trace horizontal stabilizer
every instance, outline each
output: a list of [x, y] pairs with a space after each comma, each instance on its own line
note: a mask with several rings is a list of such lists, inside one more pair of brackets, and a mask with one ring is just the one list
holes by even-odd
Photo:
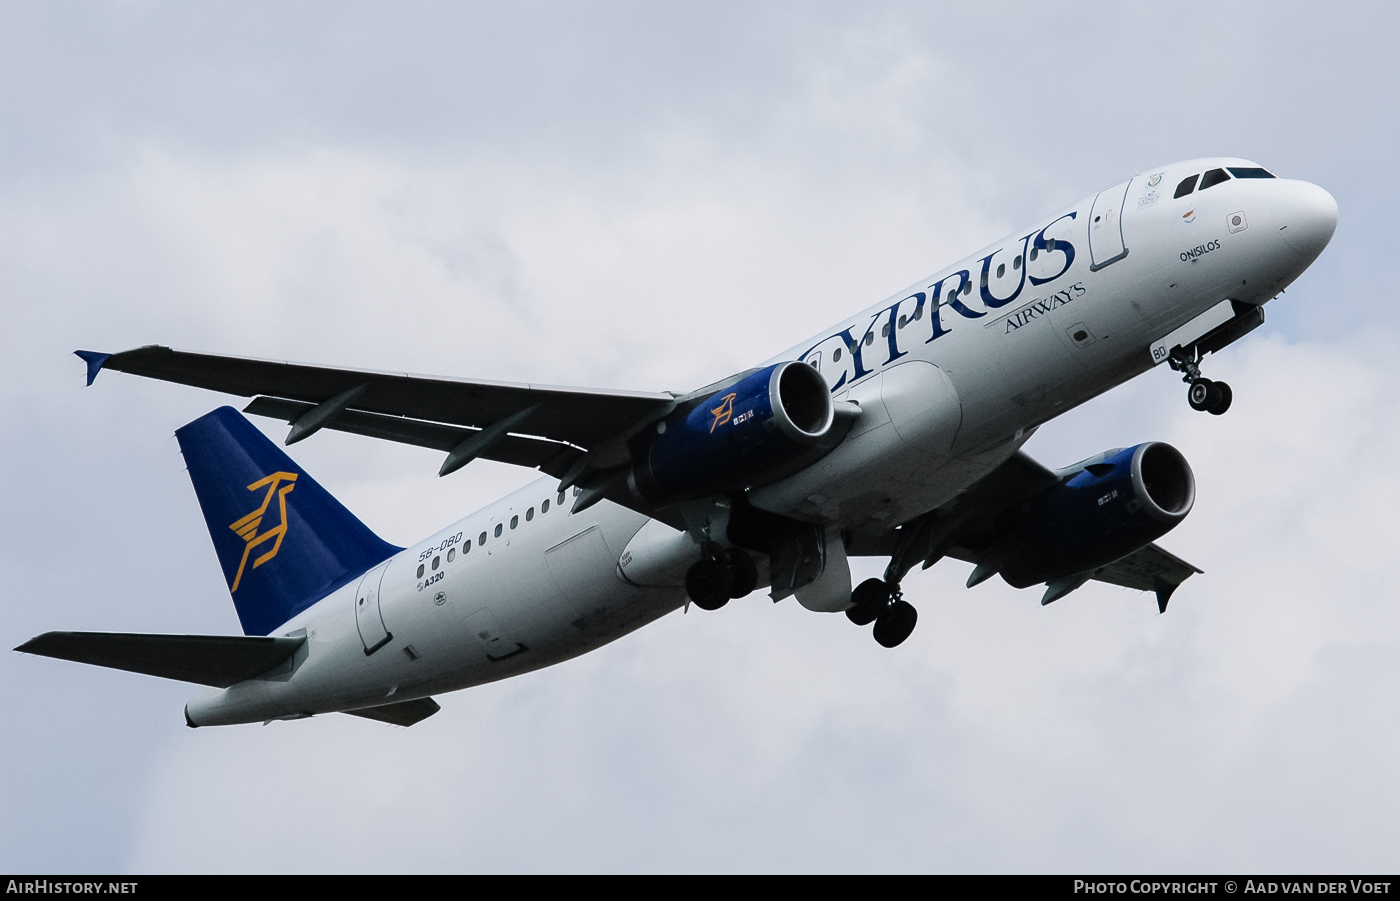
[[439, 704], [430, 697], [366, 708], [343, 711], [348, 714], [405, 727], [410, 726], [431, 716], [441, 709]]
[[87, 632], [47, 632], [17, 647], [16, 651], [223, 688], [267, 672], [290, 658], [306, 642], [306, 637], [275, 637], [182, 635]]

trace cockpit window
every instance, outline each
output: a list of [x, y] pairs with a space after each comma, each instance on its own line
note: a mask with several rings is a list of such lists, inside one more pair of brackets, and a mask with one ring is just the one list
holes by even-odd
[[1175, 191], [1174, 199], [1178, 199], [1187, 195], [1193, 191], [1200, 176], [1197, 174], [1189, 177], [1180, 182]]
[[1275, 178], [1275, 176], [1262, 168], [1253, 167], [1249, 168], [1229, 167], [1229, 172], [1236, 178], [1242, 179], [1257, 178]]
[[1206, 171], [1201, 181], [1200, 189], [1204, 190], [1225, 181], [1230, 180], [1230, 176], [1222, 169], [1214, 169]]

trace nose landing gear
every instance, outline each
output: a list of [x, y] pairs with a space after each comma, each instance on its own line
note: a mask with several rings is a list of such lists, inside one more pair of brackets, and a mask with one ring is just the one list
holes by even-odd
[[1188, 390], [1188, 403], [1193, 410], [1208, 412], [1214, 415], [1220, 415], [1227, 411], [1232, 401], [1232, 391], [1229, 385], [1223, 382], [1216, 382], [1203, 378], [1198, 378], [1190, 383]]
[[853, 606], [846, 611], [847, 618], [857, 626], [864, 626], [874, 622], [873, 635], [878, 644], [887, 648], [896, 647], [909, 637], [917, 622], [917, 610], [904, 599], [897, 583], [893, 585], [882, 580], [872, 578], [861, 583], [852, 593]]
[[1223, 382], [1216, 382], [1202, 376], [1199, 366], [1200, 356], [1197, 348], [1193, 346], [1189, 349], [1176, 347], [1167, 361], [1173, 370], [1183, 373], [1183, 381], [1188, 383], [1188, 404], [1192, 409], [1218, 415], [1225, 413], [1232, 403], [1233, 395], [1230, 386]]

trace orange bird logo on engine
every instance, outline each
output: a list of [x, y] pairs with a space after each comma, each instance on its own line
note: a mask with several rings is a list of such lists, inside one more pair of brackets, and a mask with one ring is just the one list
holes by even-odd
[[[257, 568], [277, 555], [287, 531], [287, 504], [286, 497], [294, 488], [297, 475], [289, 472], [277, 472], [248, 486], [248, 491], [255, 491], [266, 486], [267, 490], [260, 507], [228, 526], [247, 543], [237, 573], [230, 589], [231, 593], [237, 590], [253, 549], [269, 541], [273, 542], [271, 548], [253, 560], [253, 568]], [[270, 529], [258, 531], [275, 494], [277, 496], [280, 519], [278, 524]]]
[[732, 406], [738, 393], [729, 393], [723, 398], [720, 406], [711, 410], [714, 420], [709, 431], [711, 435], [717, 426], [729, 421], [732, 417], [733, 413]]

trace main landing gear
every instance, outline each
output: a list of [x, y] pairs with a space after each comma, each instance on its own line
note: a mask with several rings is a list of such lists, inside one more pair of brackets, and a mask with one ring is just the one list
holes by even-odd
[[[691, 602], [702, 610], [717, 610], [733, 599], [744, 597], [755, 589], [758, 576], [756, 566], [748, 553], [738, 548], [725, 549], [713, 542], [707, 542], [702, 548], [702, 559], [691, 565], [685, 576], [686, 590]], [[916, 609], [903, 598], [898, 584], [872, 578], [861, 583], [852, 593], [853, 606], [846, 611], [847, 618], [859, 627], [874, 623], [873, 634], [878, 644], [891, 649], [904, 642], [914, 630], [918, 616]]]
[[917, 623], [917, 610], [904, 600], [898, 584], [891, 584], [879, 579], [871, 578], [856, 587], [852, 594], [853, 606], [846, 611], [847, 618], [857, 626], [864, 626], [874, 622], [873, 635], [878, 644], [887, 648], [896, 647], [909, 637]]
[[758, 575], [756, 566], [748, 553], [738, 548], [725, 549], [713, 542], [707, 542], [702, 549], [702, 559], [687, 570], [685, 581], [687, 594], [695, 605], [704, 610], [716, 610], [722, 607], [731, 599], [741, 598], [752, 592], [757, 584]]
[[1188, 404], [1192, 409], [1218, 415], [1225, 413], [1231, 405], [1233, 396], [1230, 386], [1223, 382], [1215, 382], [1202, 376], [1199, 366], [1199, 354], [1194, 346], [1189, 350], [1177, 348], [1168, 360], [1172, 369], [1183, 373], [1183, 381], [1188, 383]]

